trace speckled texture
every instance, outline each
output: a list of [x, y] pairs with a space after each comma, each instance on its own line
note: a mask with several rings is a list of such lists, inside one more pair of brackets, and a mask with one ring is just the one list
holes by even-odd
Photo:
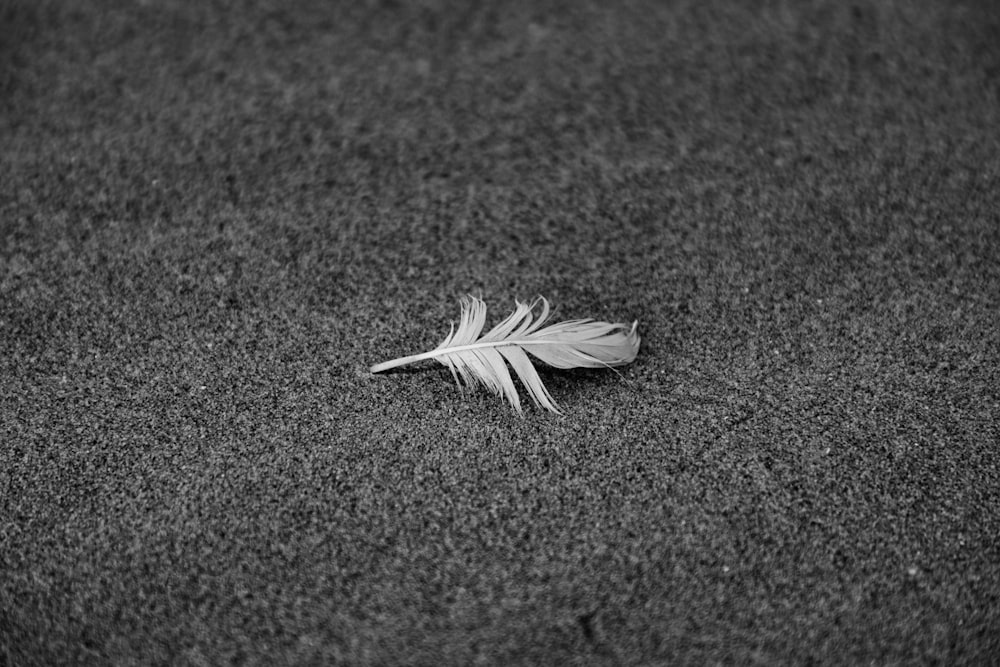
[[[984, 663], [1000, 654], [1000, 332], [1000, 14], [995, 3], [910, 1], [366, 3], [9, 0], [0, 7], [0, 664], [631, 664]], [[640, 322], [643, 351], [624, 372], [547, 372], [544, 377], [566, 418], [530, 410], [522, 420], [488, 394], [459, 395], [443, 366], [371, 377], [369, 364], [436, 345], [469, 291], [505, 315], [515, 300], [545, 294], [564, 316]]]

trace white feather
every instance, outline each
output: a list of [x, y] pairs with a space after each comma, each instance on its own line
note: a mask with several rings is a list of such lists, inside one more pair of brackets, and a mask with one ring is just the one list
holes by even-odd
[[[480, 335], [486, 320], [486, 304], [481, 300], [472, 296], [463, 300], [460, 322], [436, 348], [427, 352], [403, 357], [371, 366], [371, 372], [375, 373], [427, 359], [435, 359], [449, 368], [459, 384], [472, 385], [477, 382], [508, 401], [518, 413], [522, 412], [516, 388], [507, 367], [508, 363], [523, 384], [536, 405], [556, 413], [561, 412], [542, 382], [528, 355], [533, 356], [551, 366], [563, 369], [582, 367], [610, 367], [628, 364], [636, 358], [640, 343], [636, 321], [631, 326], [584, 319], [565, 321], [542, 328], [550, 312], [549, 302], [541, 296], [529, 305], [517, 301], [514, 312], [484, 335]], [[541, 303], [541, 313], [536, 319], [532, 311]]]

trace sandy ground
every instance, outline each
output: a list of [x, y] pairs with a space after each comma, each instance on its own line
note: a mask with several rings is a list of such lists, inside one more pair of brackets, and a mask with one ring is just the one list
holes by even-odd
[[[7, 1], [0, 4], [0, 664], [104, 664], [985, 664], [1000, 653], [1000, 194], [1000, 13], [993, 2], [504, 2]], [[441, 365], [372, 377], [370, 364], [437, 345], [465, 294], [483, 295], [495, 319], [539, 293], [558, 306], [557, 317], [639, 322], [642, 351], [623, 371], [543, 371], [564, 418], [529, 408], [523, 419], [484, 391], [460, 394]]]

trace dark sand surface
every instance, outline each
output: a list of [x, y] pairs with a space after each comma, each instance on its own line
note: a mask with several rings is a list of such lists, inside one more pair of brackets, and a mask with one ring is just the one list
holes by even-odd
[[[0, 664], [448, 664], [988, 664], [1000, 651], [1000, 5], [988, 1], [552, 2], [0, 1]], [[639, 319], [643, 350], [623, 371], [545, 371], [542, 378], [567, 414], [562, 419], [529, 407], [523, 419], [486, 392], [459, 393], [441, 365], [372, 377], [370, 364], [437, 345], [466, 292], [484, 296], [494, 319], [539, 293], [557, 305], [559, 318]]]

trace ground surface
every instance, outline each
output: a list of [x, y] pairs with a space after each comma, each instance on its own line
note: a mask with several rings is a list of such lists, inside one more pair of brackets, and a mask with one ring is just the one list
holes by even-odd
[[[542, 3], [69, 1], [6, 0], [0, 13], [0, 664], [370, 664], [985, 663], [1000, 652], [1000, 261], [1000, 12], [994, 2], [854, 1]], [[564, 419], [530, 409], [522, 420], [489, 394], [459, 395], [443, 367], [371, 377], [369, 364], [436, 345], [468, 292], [484, 296], [496, 317], [538, 293], [558, 304], [559, 316], [641, 322], [642, 354], [622, 372], [545, 372]]]

